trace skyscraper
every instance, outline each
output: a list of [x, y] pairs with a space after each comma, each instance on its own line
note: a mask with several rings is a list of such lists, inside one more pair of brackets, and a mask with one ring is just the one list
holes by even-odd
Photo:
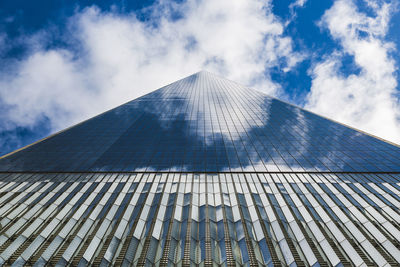
[[0, 162], [0, 263], [4, 265], [61, 265], [206, 266], [399, 266], [400, 259], [400, 147], [265, 95], [207, 72], [200, 72], [136, 99], [3, 157]]

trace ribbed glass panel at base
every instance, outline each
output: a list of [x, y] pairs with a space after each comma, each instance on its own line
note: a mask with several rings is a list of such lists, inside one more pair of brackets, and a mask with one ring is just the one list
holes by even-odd
[[[120, 265], [153, 266], [213, 264], [227, 266], [245, 265], [250, 266], [317, 266], [372, 266], [398, 266], [400, 262], [400, 184], [399, 175], [395, 173], [268, 173], [264, 172], [240, 173], [147, 173], [60, 173], [68, 182], [56, 181], [57, 173], [11, 173], [1, 176], [4, 180], [11, 176], [17, 180], [22, 176], [35, 177], [35, 181], [6, 182], [0, 183], [0, 264], [5, 265], [31, 265], [40, 266], [61, 264], [82, 265]], [[91, 176], [90, 183], [81, 181]]]

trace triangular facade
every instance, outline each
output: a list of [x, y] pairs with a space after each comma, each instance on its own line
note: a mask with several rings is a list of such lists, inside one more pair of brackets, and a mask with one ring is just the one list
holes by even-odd
[[47, 266], [59, 265], [132, 266], [400, 266], [400, 147], [207, 72], [199, 72], [120, 106], [22, 149], [0, 158], [0, 264]]
[[254, 171], [277, 172], [299, 171], [314, 172], [328, 171], [339, 172], [387, 172], [400, 171], [400, 148], [278, 100], [252, 89], [240, 85], [207, 72], [200, 72], [113, 109], [6, 157], [0, 160], [0, 171], [127, 171], [204, 171], [208, 172], [223, 171]]

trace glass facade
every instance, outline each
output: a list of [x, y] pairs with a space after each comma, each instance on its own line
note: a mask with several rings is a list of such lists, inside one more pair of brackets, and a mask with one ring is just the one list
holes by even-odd
[[324, 171], [341, 172], [400, 172], [400, 148], [347, 127], [265, 95], [255, 90], [241, 86], [235, 83], [206, 72], [201, 72], [176, 82], [100, 115], [24, 149], [0, 159], [0, 171], [175, 171], [217, 172], [222, 171], [255, 171], [274, 172], [295, 171], [318, 172]]
[[206, 72], [200, 72], [109, 111], [0, 159], [0, 265], [29, 266], [287, 266], [400, 266], [400, 147], [391, 144]]

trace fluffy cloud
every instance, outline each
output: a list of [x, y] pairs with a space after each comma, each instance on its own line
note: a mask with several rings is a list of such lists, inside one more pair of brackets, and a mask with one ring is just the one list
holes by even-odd
[[69, 22], [69, 26], [63, 37], [70, 45], [65, 48], [47, 48], [46, 38], [52, 39], [51, 33], [45, 31], [26, 38], [32, 48], [27, 57], [18, 62], [14, 62], [8, 72], [3, 72], [0, 77], [0, 99], [7, 107], [7, 112], [2, 115], [3, 123], [10, 128], [17, 126], [29, 127], [33, 125], [41, 118], [48, 118], [54, 131], [67, 126], [146, 93], [202, 69], [206, 69], [247, 85], [253, 86], [271, 94], [279, 94], [279, 85], [272, 82], [268, 75], [268, 69], [279, 65], [289, 71], [302, 57], [293, 51], [291, 38], [283, 36], [283, 26], [272, 13], [270, 4], [266, 1], [250, 0], [235, 1], [191, 0], [181, 4], [167, 4], [161, 1], [148, 9], [149, 18], [145, 22], [138, 19], [135, 14], [122, 15], [114, 12], [103, 12], [95, 7], [87, 8], [78, 12]]
[[[339, 0], [324, 14], [319, 25], [328, 29], [332, 37], [340, 43], [342, 49], [325, 58], [323, 62], [316, 64], [311, 71], [313, 79], [311, 89], [306, 107], [318, 113], [322, 114], [389, 140], [400, 143], [400, 106], [399, 101], [396, 97], [397, 83], [395, 73], [396, 68], [395, 62], [390, 55], [395, 45], [384, 40], [387, 33], [389, 20], [394, 7], [387, 3], [379, 4], [373, 1], [368, 1], [367, 4], [374, 14], [370, 16], [359, 11], [353, 2], [348, 0]], [[359, 70], [349, 75], [344, 75], [341, 71], [342, 61], [346, 55], [354, 58], [355, 64]]]

